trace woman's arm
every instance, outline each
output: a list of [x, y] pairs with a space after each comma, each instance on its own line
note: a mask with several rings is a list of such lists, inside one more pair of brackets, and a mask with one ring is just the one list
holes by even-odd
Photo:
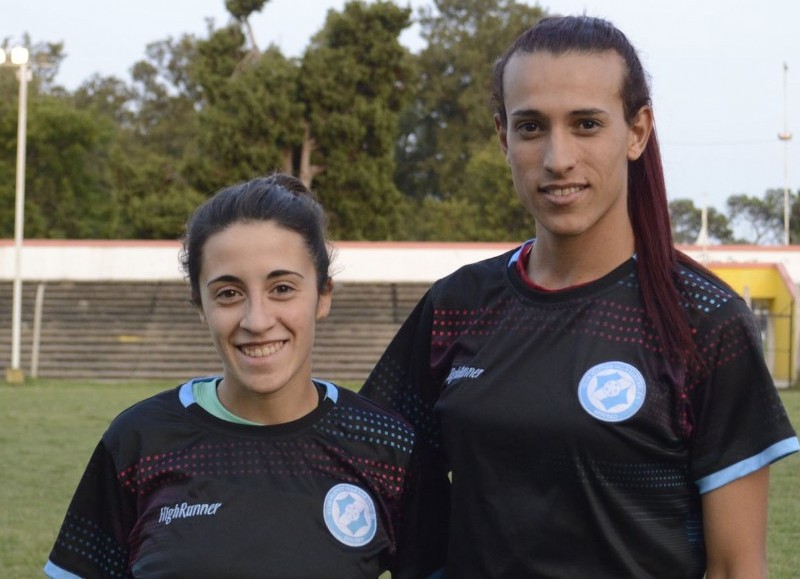
[[769, 467], [765, 467], [703, 495], [702, 500], [705, 539], [707, 552], [707, 579], [755, 579], [767, 577], [766, 546], [767, 506], [769, 479]]

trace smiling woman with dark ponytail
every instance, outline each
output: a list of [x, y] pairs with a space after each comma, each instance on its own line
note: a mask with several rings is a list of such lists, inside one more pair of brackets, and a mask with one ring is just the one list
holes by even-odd
[[535, 236], [507, 254], [466, 266], [435, 283], [405, 322], [361, 392], [401, 412], [417, 429], [428, 503], [450, 502], [449, 548], [445, 576], [461, 579], [522, 578], [757, 578], [766, 576], [765, 542], [769, 464], [800, 449], [764, 360], [759, 333], [746, 303], [715, 276], [674, 248], [647, 78], [633, 46], [622, 33], [606, 20], [584, 16], [546, 18], [522, 34], [496, 63], [493, 97], [495, 127], [521, 203], [536, 221]]
[[431, 511], [415, 511], [414, 431], [403, 419], [355, 393], [311, 376], [316, 323], [330, 311], [333, 289], [322, 207], [298, 180], [286, 175], [274, 175], [225, 188], [197, 209], [187, 225], [182, 262], [189, 281], [191, 300], [208, 328], [224, 369], [221, 375], [196, 378], [139, 403], [117, 416], [98, 444], [71, 503], [45, 570], [52, 577], [153, 577], [375, 579], [388, 567], [395, 577], [417, 579], [439, 569], [443, 555], [442, 530]]

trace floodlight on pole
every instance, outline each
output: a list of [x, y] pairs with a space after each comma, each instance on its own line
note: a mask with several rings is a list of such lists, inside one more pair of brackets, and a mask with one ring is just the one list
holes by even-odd
[[12, 305], [12, 342], [11, 365], [6, 371], [6, 381], [17, 383], [24, 381], [24, 374], [21, 368], [21, 327], [22, 293], [22, 246], [24, 226], [25, 180], [27, 107], [27, 87], [29, 71], [27, 66], [28, 60], [28, 50], [21, 46], [16, 46], [8, 52], [0, 48], [0, 65], [17, 67], [19, 84], [16, 181], [15, 200], [15, 225], [14, 234], [15, 260]]

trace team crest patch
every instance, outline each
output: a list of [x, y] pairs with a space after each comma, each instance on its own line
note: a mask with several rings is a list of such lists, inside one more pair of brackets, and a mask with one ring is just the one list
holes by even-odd
[[326, 496], [323, 509], [324, 519], [328, 529], [334, 537], [342, 543], [349, 546], [358, 547], [368, 544], [375, 536], [377, 528], [376, 510], [372, 498], [363, 490], [356, 486], [345, 483], [336, 485], [329, 490]]
[[633, 366], [623, 362], [613, 361], [599, 364], [591, 368], [583, 375], [578, 387], [578, 398], [585, 411], [595, 418], [607, 422], [617, 422], [625, 420], [635, 415], [644, 403], [646, 392], [646, 386], [644, 378], [640, 371]]

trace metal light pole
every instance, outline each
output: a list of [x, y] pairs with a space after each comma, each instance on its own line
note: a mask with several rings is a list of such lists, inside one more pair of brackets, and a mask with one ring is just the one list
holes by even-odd
[[778, 134], [778, 139], [784, 143], [784, 245], [790, 245], [790, 237], [789, 216], [790, 214], [788, 166], [788, 159], [789, 155], [788, 146], [792, 136], [788, 129], [788, 65], [784, 62], [784, 130]]
[[19, 383], [24, 382], [24, 374], [21, 368], [21, 327], [22, 283], [22, 248], [24, 221], [25, 177], [26, 143], [26, 119], [27, 115], [28, 51], [23, 47], [19, 46], [13, 48], [10, 52], [10, 62], [6, 62], [7, 56], [5, 51], [0, 48], [0, 65], [18, 66], [19, 94], [16, 177], [15, 210], [15, 271], [13, 285], [12, 316], [12, 353], [11, 366], [6, 369], [6, 382]]

